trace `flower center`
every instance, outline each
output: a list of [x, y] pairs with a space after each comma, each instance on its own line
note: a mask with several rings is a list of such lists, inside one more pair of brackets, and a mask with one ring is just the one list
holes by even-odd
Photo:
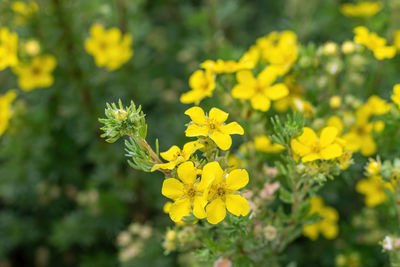
[[226, 191], [225, 188], [221, 187], [220, 186], [217, 190], [216, 194], [220, 197], [226, 196], [225, 195]]
[[33, 67], [31, 71], [33, 75], [38, 75], [42, 72], [40, 68], [36, 67]]
[[320, 153], [321, 149], [321, 147], [318, 141], [316, 142], [313, 144], [312, 143], [311, 150], [314, 154], [315, 153]]
[[367, 130], [364, 126], [360, 125], [361, 126], [357, 126], [356, 131], [358, 135], [365, 135], [367, 134]]
[[196, 193], [196, 190], [192, 187], [188, 189], [187, 194], [188, 197], [191, 198], [195, 197]]

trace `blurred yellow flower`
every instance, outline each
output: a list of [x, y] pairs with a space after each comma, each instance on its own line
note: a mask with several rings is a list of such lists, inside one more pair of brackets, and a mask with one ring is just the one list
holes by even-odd
[[17, 65], [18, 63], [18, 35], [15, 33], [11, 33], [8, 28], [4, 27], [0, 28], [0, 71], [8, 67], [13, 67]]
[[289, 91], [286, 85], [283, 83], [272, 84], [276, 81], [278, 75], [274, 69], [267, 67], [255, 78], [251, 71], [245, 70], [238, 72], [236, 76], [238, 83], [232, 90], [232, 97], [242, 99], [247, 99], [251, 101], [251, 104], [254, 109], [262, 111], [268, 111], [271, 105], [271, 101], [279, 100], [283, 98], [289, 94]]
[[322, 197], [318, 196], [314, 197], [309, 199], [309, 203], [311, 204], [311, 209], [309, 213], [310, 215], [314, 213], [318, 213], [323, 219], [316, 223], [309, 225], [305, 225], [303, 228], [303, 234], [312, 240], [316, 240], [321, 233], [326, 239], [333, 239], [337, 237], [339, 229], [337, 224], [339, 217], [338, 213], [333, 207], [325, 206]]
[[316, 134], [311, 128], [305, 127], [302, 134], [298, 137], [291, 140], [291, 146], [295, 154], [296, 154], [302, 158], [302, 162], [314, 161], [319, 159], [328, 160], [333, 159], [339, 157], [343, 154], [343, 150], [341, 146], [335, 142], [338, 134], [338, 129], [334, 127], [326, 127], [322, 130], [319, 139]]
[[24, 50], [27, 54], [31, 56], [35, 56], [39, 54], [40, 50], [40, 45], [38, 41], [34, 40], [28, 40], [24, 45]]
[[339, 96], [332, 96], [329, 101], [330, 107], [332, 108], [336, 108], [340, 107], [340, 106], [342, 102], [342, 98]]
[[236, 134], [243, 135], [244, 131], [242, 127], [236, 122], [232, 122], [228, 124], [223, 123], [228, 119], [229, 114], [220, 110], [216, 108], [212, 108], [207, 117], [203, 110], [199, 107], [192, 107], [184, 113], [190, 117], [192, 121], [189, 125], [186, 130], [186, 136], [191, 137], [195, 137], [199, 136], [208, 137], [215, 142], [218, 147], [223, 150], [227, 150], [231, 147], [232, 141], [230, 135]]
[[[207, 204], [207, 199], [209, 187], [213, 179], [213, 174], [205, 172], [204, 170], [200, 181], [197, 177], [198, 172], [192, 161], [182, 163], [178, 168], [177, 173], [179, 179], [175, 178], [168, 178], [164, 180], [162, 188], [162, 194], [167, 197], [173, 200], [174, 202], [169, 208], [169, 215], [174, 222], [180, 222], [184, 216], [189, 216], [191, 211], [193, 211], [194, 216], [200, 219], [206, 218], [206, 213], [204, 209]], [[204, 168], [206, 171], [206, 167], [212, 163], [208, 163]]]
[[391, 183], [383, 181], [382, 177], [377, 175], [373, 175], [369, 177], [361, 180], [356, 184], [356, 191], [364, 195], [365, 197], [365, 204], [369, 207], [374, 207], [386, 201], [388, 198], [384, 190], [386, 188], [393, 191], [393, 187]]
[[11, 8], [14, 12], [24, 16], [29, 16], [38, 10], [39, 7], [38, 6], [36, 2], [31, 2], [28, 4], [22, 1], [15, 1], [14, 3], [13, 1]]
[[215, 88], [215, 78], [213, 73], [209, 71], [197, 70], [191, 76], [189, 80], [189, 85], [192, 90], [181, 95], [180, 102], [187, 104], [192, 103], [199, 104], [200, 101], [206, 97], [211, 97], [213, 92]]
[[53, 84], [54, 80], [52, 73], [56, 66], [56, 57], [49, 55], [44, 55], [35, 57], [30, 64], [21, 64], [13, 68], [13, 72], [18, 75], [18, 83], [21, 89], [26, 91], [30, 91], [36, 88], [43, 88], [51, 86]]
[[363, 26], [359, 26], [354, 29], [355, 36], [354, 37], [354, 41], [361, 44], [365, 46], [372, 51], [373, 51], [374, 55], [377, 59], [381, 60], [394, 57], [396, 53], [396, 48], [393, 46], [388, 46], [386, 45], [387, 41], [386, 39], [379, 36], [375, 33], [374, 32], [370, 32], [367, 28]]
[[396, 84], [393, 89], [393, 96], [392, 94], [391, 98], [396, 105], [397, 103], [398, 108], [400, 108], [400, 84]]
[[346, 41], [342, 44], [341, 49], [344, 54], [350, 54], [354, 52], [355, 50], [355, 46], [354, 42], [350, 41]]
[[274, 69], [279, 75], [283, 75], [288, 72], [293, 65], [296, 61], [298, 57], [298, 50], [297, 37], [295, 33], [291, 31], [284, 31], [280, 33], [276, 32], [272, 32], [268, 35], [260, 38], [257, 40], [256, 44], [260, 51], [261, 56], [263, 60], [271, 64], [270, 67]]
[[212, 185], [210, 189], [208, 199], [209, 203], [206, 208], [206, 213], [207, 221], [212, 224], [216, 224], [222, 221], [226, 215], [226, 209], [235, 216], [246, 216], [249, 212], [250, 207], [249, 204], [245, 198], [239, 194], [238, 190], [244, 187], [249, 183], [249, 177], [247, 171], [243, 169], [236, 169], [227, 174], [223, 171], [218, 162], [210, 162], [203, 169], [203, 175], [213, 177]]
[[338, 45], [334, 42], [329, 42], [325, 43], [325, 44], [323, 48], [323, 51], [325, 55], [332, 55], [336, 53], [337, 53], [338, 49]]
[[127, 62], [131, 57], [133, 55], [133, 51], [131, 47], [132, 40], [132, 36], [129, 34], [122, 34], [118, 28], [112, 28], [108, 30], [105, 30], [102, 25], [94, 24], [90, 29], [91, 37], [85, 41], [85, 48], [88, 53], [94, 57], [96, 65], [100, 67], [104, 67], [111, 71], [117, 69]]
[[340, 9], [342, 13], [346, 16], [351, 17], [369, 17], [373, 16], [379, 12], [382, 8], [382, 7], [381, 3], [377, 2], [360, 2], [357, 4], [348, 3], [342, 4]]
[[16, 92], [12, 90], [13, 91], [8, 91], [5, 95], [1, 95], [0, 98], [0, 137], [7, 130], [12, 113], [11, 109], [11, 105], [14, 100], [16, 97]]
[[180, 164], [184, 162], [189, 160], [192, 154], [196, 152], [199, 149], [203, 147], [204, 146], [198, 142], [200, 141], [191, 141], [193, 142], [189, 142], [184, 145], [182, 150], [177, 146], [172, 146], [168, 151], [160, 153], [160, 156], [164, 159], [170, 162], [166, 163], [160, 164], [155, 164], [151, 170], [154, 171], [158, 169], [171, 170], [173, 169]]
[[284, 146], [277, 144], [272, 143], [272, 142], [267, 136], [263, 135], [255, 137], [254, 142], [255, 149], [258, 151], [269, 153], [274, 153], [283, 151], [285, 148]]
[[368, 166], [367, 164], [366, 168], [365, 168], [368, 174], [368, 175], [372, 175], [372, 176], [380, 174], [379, 173], [381, 168], [381, 164], [380, 160], [375, 160], [370, 158], [369, 161]]

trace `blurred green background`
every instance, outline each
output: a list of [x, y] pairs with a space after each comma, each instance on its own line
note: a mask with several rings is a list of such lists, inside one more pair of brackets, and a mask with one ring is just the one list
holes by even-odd
[[[164, 150], [175, 144], [184, 144], [184, 125], [187, 121], [183, 112], [188, 107], [178, 102], [180, 93], [188, 90], [187, 78], [206, 59], [237, 59], [257, 38], [275, 30], [292, 30], [297, 33], [300, 43], [323, 43], [330, 40], [341, 41], [351, 38], [352, 28], [360, 22], [344, 17], [339, 11], [340, 0], [285, 0], [273, 1], [219, 0], [189, 1], [167, 0], [38, 0], [39, 10], [22, 25], [16, 25], [16, 16], [10, 7], [13, 1], [2, 0], [0, 4], [0, 25], [9, 27], [19, 34], [20, 39], [38, 39], [44, 53], [53, 54], [59, 62], [54, 72], [55, 82], [53, 86], [28, 92], [20, 91], [11, 125], [6, 134], [0, 137], [0, 266], [119, 266], [116, 236], [133, 222], [147, 223], [155, 229], [141, 256], [125, 266], [165, 266], [190, 265], [190, 261], [181, 260], [175, 253], [164, 257], [160, 241], [165, 228], [173, 222], [161, 211], [166, 199], [160, 194], [162, 177], [159, 173], [146, 174], [131, 169], [126, 162], [122, 142], [111, 145], [101, 139], [98, 118], [104, 116], [105, 103], [121, 100], [127, 105], [131, 99], [142, 105], [149, 125], [149, 143], [154, 144], [156, 138], [160, 139], [160, 151]], [[84, 50], [84, 41], [89, 35], [90, 26], [97, 22], [108, 28], [114, 26], [133, 35], [134, 56], [118, 70], [110, 72], [95, 66], [93, 58]], [[302, 238], [289, 249], [286, 258], [298, 261], [299, 266], [335, 266], [335, 255], [347, 245], [325, 241], [312, 242]], [[8, 69], [0, 73], [0, 94], [18, 87], [15, 75]], [[383, 257], [378, 246], [358, 248], [371, 257], [370, 266], [381, 266]], [[391, 22], [381, 13], [373, 24], [376, 29]], [[349, 186], [339, 181], [331, 186], [336, 190]], [[344, 192], [343, 199], [350, 198], [354, 192]]]

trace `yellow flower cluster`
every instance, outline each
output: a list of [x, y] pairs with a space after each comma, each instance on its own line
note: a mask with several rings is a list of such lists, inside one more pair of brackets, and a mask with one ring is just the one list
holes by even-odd
[[382, 8], [382, 7], [381, 3], [377, 2], [360, 2], [356, 4], [348, 3], [346, 3], [341, 5], [341, 11], [345, 16], [352, 17], [369, 17], [373, 16], [379, 12]]
[[354, 41], [363, 45], [373, 52], [375, 57], [380, 60], [393, 58], [396, 54], [396, 50], [395, 46], [388, 46], [385, 38], [378, 36], [375, 32], [370, 32], [367, 28], [363, 26], [359, 26], [354, 29], [355, 36], [354, 37]]
[[54, 56], [48, 55], [36, 56], [29, 64], [24, 64], [22, 63], [17, 66], [13, 68], [13, 72], [18, 76], [18, 83], [21, 89], [26, 91], [30, 91], [37, 88], [43, 88], [51, 86], [53, 84], [54, 80], [52, 73], [56, 66], [56, 60]]
[[18, 35], [15, 33], [11, 33], [8, 28], [4, 27], [3, 27], [1, 28], [0, 29], [0, 71], [3, 70], [8, 67], [13, 67], [17, 65], [18, 63]]
[[326, 239], [333, 239], [337, 237], [339, 231], [337, 223], [339, 218], [338, 212], [334, 208], [327, 206], [325, 206], [322, 197], [318, 196], [308, 199], [311, 206], [310, 214], [317, 213], [324, 218], [320, 221], [313, 224], [304, 226], [303, 230], [303, 234], [312, 240], [316, 240], [321, 233]]
[[386, 189], [393, 191], [393, 185], [388, 182], [384, 182], [381, 176], [377, 175], [372, 175], [368, 177], [359, 181], [356, 185], [356, 191], [364, 195], [365, 197], [365, 204], [369, 207], [374, 207], [386, 201], [387, 201], [388, 197], [385, 192], [385, 188]]
[[16, 97], [16, 93], [13, 91], [9, 91], [4, 95], [0, 96], [0, 136], [7, 130], [11, 116], [12, 111], [11, 110], [11, 105], [14, 100]]
[[222, 169], [218, 162], [210, 162], [205, 165], [201, 171], [201, 178], [198, 177], [199, 171], [190, 160], [179, 165], [177, 172], [177, 178], [167, 178], [164, 182], [162, 188], [162, 194], [175, 202], [169, 207], [169, 215], [174, 222], [180, 222], [184, 216], [188, 216], [192, 213], [196, 218], [201, 219], [206, 218], [209, 223], [216, 224], [220, 222], [225, 218], [227, 210], [236, 216], [244, 216], [248, 214], [249, 210], [249, 204], [245, 198], [241, 196], [239, 190], [248, 184], [249, 178], [247, 171], [242, 169], [237, 169], [228, 173]]
[[[289, 91], [284, 83], [278, 83], [274, 84], [279, 77], [287, 73], [296, 61], [298, 57], [298, 47], [296, 35], [290, 31], [279, 32], [273, 32], [266, 36], [258, 39], [255, 45], [251, 46], [238, 61], [228, 60], [227, 61], [219, 59], [215, 61], [207, 60], [200, 65], [204, 70], [198, 70], [194, 72], [190, 78], [189, 83], [191, 90], [181, 95], [180, 101], [186, 104], [193, 103], [197, 104], [206, 97], [211, 97], [216, 85], [215, 80], [217, 74], [230, 73], [236, 73], [238, 84], [233, 88], [232, 93], [234, 98], [251, 100], [252, 108], [263, 111], [268, 111], [272, 101], [281, 99], [288, 95]], [[255, 78], [252, 71], [261, 61], [263, 70]]]
[[384, 125], [378, 126], [383, 123], [374, 123], [370, 121], [371, 117], [374, 115], [383, 115], [387, 113], [391, 109], [391, 105], [384, 100], [375, 95], [372, 95], [365, 104], [358, 108], [356, 112], [356, 123], [350, 128], [349, 132], [343, 135], [343, 138], [346, 142], [346, 149], [353, 152], [361, 151], [362, 156], [368, 156], [373, 155], [376, 151], [376, 147], [377, 147], [372, 135], [374, 130], [376, 131], [385, 126]]
[[343, 153], [343, 141], [338, 138], [338, 129], [334, 127], [327, 127], [322, 130], [319, 138], [317, 135], [311, 128], [305, 127], [302, 134], [298, 137], [291, 140], [291, 146], [295, 155], [301, 157], [302, 162], [307, 162], [317, 160], [327, 160], [334, 159], [340, 157]]
[[111, 71], [117, 69], [127, 62], [131, 57], [133, 55], [133, 51], [131, 47], [132, 40], [132, 36], [129, 34], [122, 34], [120, 30], [116, 28], [112, 28], [108, 30], [104, 29], [102, 25], [94, 24], [90, 29], [91, 36], [85, 42], [85, 48], [88, 53], [94, 57], [96, 65], [100, 67], [104, 67]]

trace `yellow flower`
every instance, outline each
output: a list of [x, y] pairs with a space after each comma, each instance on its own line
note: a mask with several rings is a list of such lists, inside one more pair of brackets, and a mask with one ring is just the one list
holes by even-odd
[[8, 91], [5, 95], [1, 96], [0, 97], [0, 136], [5, 132], [8, 127], [10, 118], [12, 114], [11, 109], [11, 105], [15, 98], [16, 98], [16, 94], [15, 91]]
[[268, 67], [267, 67], [255, 78], [251, 71], [246, 70], [238, 72], [236, 76], [239, 83], [233, 88], [232, 92], [233, 98], [245, 99], [249, 99], [253, 108], [257, 110], [264, 111], [269, 110], [272, 101], [281, 99], [288, 95], [289, 91], [286, 85], [282, 83], [271, 85], [276, 81], [277, 75], [275, 71]]
[[152, 171], [154, 171], [158, 169], [171, 170], [173, 169], [180, 164], [184, 162], [189, 160], [192, 154], [196, 152], [199, 149], [203, 147], [204, 146], [198, 142], [200, 141], [193, 141], [185, 144], [182, 150], [177, 146], [172, 146], [168, 151], [160, 153], [160, 156], [164, 159], [170, 162], [166, 163], [160, 164], [155, 164], [152, 169]]
[[341, 49], [344, 54], [350, 54], [354, 52], [355, 48], [355, 44], [351, 41], [346, 41], [342, 44]]
[[329, 103], [331, 108], [336, 108], [340, 107], [342, 100], [343, 99], [339, 96], [333, 96], [332, 98], [331, 96]]
[[94, 24], [90, 29], [91, 37], [85, 41], [85, 47], [86, 51], [94, 57], [96, 65], [100, 67], [104, 67], [111, 71], [117, 69], [122, 65], [126, 63], [131, 57], [133, 53], [131, 46], [132, 41], [132, 37], [130, 34], [126, 34], [122, 35], [121, 31], [116, 28], [112, 28], [108, 30], [105, 30], [102, 25]]
[[208, 137], [215, 142], [218, 147], [223, 150], [227, 150], [231, 147], [232, 141], [230, 135], [235, 134], [243, 135], [244, 131], [242, 127], [236, 122], [232, 122], [228, 124], [223, 123], [228, 119], [229, 114], [220, 110], [216, 108], [212, 108], [207, 117], [203, 110], [199, 107], [192, 107], [184, 113], [190, 117], [192, 121], [186, 130], [186, 136], [191, 137], [195, 137], [199, 136]]
[[254, 54], [246, 54], [237, 62], [233, 60], [228, 60], [226, 61], [219, 59], [215, 61], [209, 60], [207, 60], [200, 65], [200, 66], [208, 72], [214, 73], [217, 74], [228, 73], [232, 73], [245, 69], [249, 69], [253, 68], [256, 63], [255, 64], [254, 59], [255, 61]]
[[389, 112], [391, 108], [391, 104], [386, 101], [375, 95], [373, 95], [369, 97], [366, 104], [367, 108], [369, 108], [371, 114], [374, 115], [383, 115]]
[[365, 195], [365, 204], [369, 207], [374, 207], [386, 201], [388, 198], [384, 190], [386, 188], [392, 191], [393, 191], [393, 187], [391, 183], [387, 182], [383, 182], [381, 176], [374, 175], [367, 178], [360, 180], [356, 185], [356, 191], [364, 195]]
[[345, 16], [352, 17], [369, 17], [373, 16], [379, 12], [382, 8], [382, 7], [381, 3], [377, 2], [359, 2], [358, 4], [346, 3], [341, 5], [341, 11]]
[[397, 104], [398, 108], [400, 108], [400, 84], [396, 84], [393, 89], [393, 96], [392, 94], [391, 98], [393, 101], [393, 102]]
[[[188, 161], [180, 164], [177, 170], [178, 178], [168, 178], [164, 180], [162, 188], [162, 194], [167, 197], [173, 200], [174, 202], [169, 208], [169, 214], [171, 219], [175, 222], [180, 222], [184, 216], [189, 216], [191, 211], [193, 211], [193, 215], [200, 219], [206, 218], [206, 213], [204, 209], [207, 204], [207, 199], [209, 187], [213, 180], [213, 175], [204, 170], [200, 181], [197, 177], [197, 170], [192, 161]], [[206, 171], [206, 167], [211, 163], [209, 163], [203, 167]]]
[[323, 51], [325, 55], [332, 55], [336, 53], [338, 49], [338, 45], [336, 43], [332, 42], [328, 42], [324, 44]]
[[215, 88], [215, 79], [214, 75], [209, 71], [196, 70], [191, 76], [189, 80], [189, 85], [192, 90], [181, 95], [180, 102], [187, 104], [192, 103], [199, 104], [200, 101], [206, 97], [211, 97], [213, 92]]
[[341, 146], [335, 142], [338, 134], [338, 130], [334, 127], [327, 127], [322, 129], [319, 139], [311, 128], [305, 127], [303, 131], [302, 135], [297, 138], [291, 140], [291, 146], [295, 154], [302, 157], [302, 162], [314, 161], [319, 159], [328, 160], [333, 159], [339, 157], [343, 154], [343, 150]]
[[338, 135], [341, 135], [342, 132], [344, 127], [343, 124], [342, 120], [337, 116], [332, 116], [328, 119], [327, 124], [327, 126], [331, 126], [336, 128], [338, 131]]
[[303, 234], [312, 240], [316, 240], [320, 233], [327, 239], [333, 239], [337, 237], [338, 233], [338, 227], [337, 223], [339, 218], [338, 212], [334, 208], [327, 206], [325, 206], [322, 197], [316, 196], [317, 197], [310, 198], [309, 201], [311, 205], [310, 215], [314, 213], [317, 213], [324, 218], [316, 223], [309, 225], [304, 226], [303, 230]]
[[392, 58], [395, 56], [396, 52], [396, 48], [393, 46], [387, 46], [386, 43], [387, 43], [386, 39], [379, 36], [375, 33], [374, 32], [370, 32], [367, 28], [363, 26], [359, 26], [354, 29], [355, 37], [354, 36], [354, 41], [361, 44], [365, 46], [372, 51], [373, 51], [375, 57], [380, 60], [388, 58]]
[[257, 45], [261, 51], [261, 54], [266, 61], [271, 64], [270, 67], [274, 69], [279, 75], [283, 75], [287, 73], [296, 61], [298, 57], [298, 50], [297, 37], [295, 33], [291, 31], [284, 31], [280, 33], [273, 32], [266, 36], [257, 40]]
[[346, 150], [353, 151], [351, 152], [356, 152], [360, 150], [363, 156], [368, 156], [373, 155], [376, 151], [376, 144], [372, 136], [373, 125], [367, 121], [363, 120], [358, 120], [355, 126], [352, 127], [348, 133], [344, 134], [342, 138], [346, 141]]
[[369, 163], [368, 164], [365, 168], [369, 175], [375, 175], [379, 174], [381, 166], [381, 164], [380, 160], [369, 159]]
[[264, 135], [259, 136], [255, 137], [254, 141], [255, 149], [258, 151], [270, 153], [274, 153], [283, 151], [285, 148], [284, 146], [277, 144], [273, 144], [271, 140], [266, 136]]
[[203, 167], [203, 173], [214, 177], [209, 193], [208, 199], [209, 203], [206, 208], [206, 213], [207, 221], [212, 224], [216, 224], [222, 221], [226, 215], [226, 209], [235, 216], [246, 216], [249, 211], [249, 204], [246, 199], [239, 194], [238, 190], [247, 185], [249, 181], [249, 177], [247, 171], [243, 169], [236, 169], [227, 174], [223, 171], [218, 162], [212, 162]]
[[393, 41], [393, 45], [397, 48], [395, 49], [400, 50], [400, 30], [398, 30], [394, 32]]
[[52, 72], [56, 66], [56, 60], [54, 56], [48, 55], [35, 57], [30, 64], [25, 65], [25, 64], [18, 65], [17, 67], [13, 68], [13, 72], [18, 75], [18, 83], [21, 89], [26, 91], [30, 91], [36, 88], [43, 88], [48, 87], [52, 85], [54, 81], [52, 74]]
[[29, 40], [25, 43], [24, 48], [25, 52], [29, 55], [31, 56], [35, 56], [39, 54], [40, 50], [40, 45], [38, 41], [34, 40]]
[[8, 28], [4, 27], [0, 28], [0, 70], [3, 70], [8, 67], [13, 67], [17, 65], [18, 63], [18, 54], [17, 56], [18, 48], [18, 35], [15, 33], [11, 33]]

